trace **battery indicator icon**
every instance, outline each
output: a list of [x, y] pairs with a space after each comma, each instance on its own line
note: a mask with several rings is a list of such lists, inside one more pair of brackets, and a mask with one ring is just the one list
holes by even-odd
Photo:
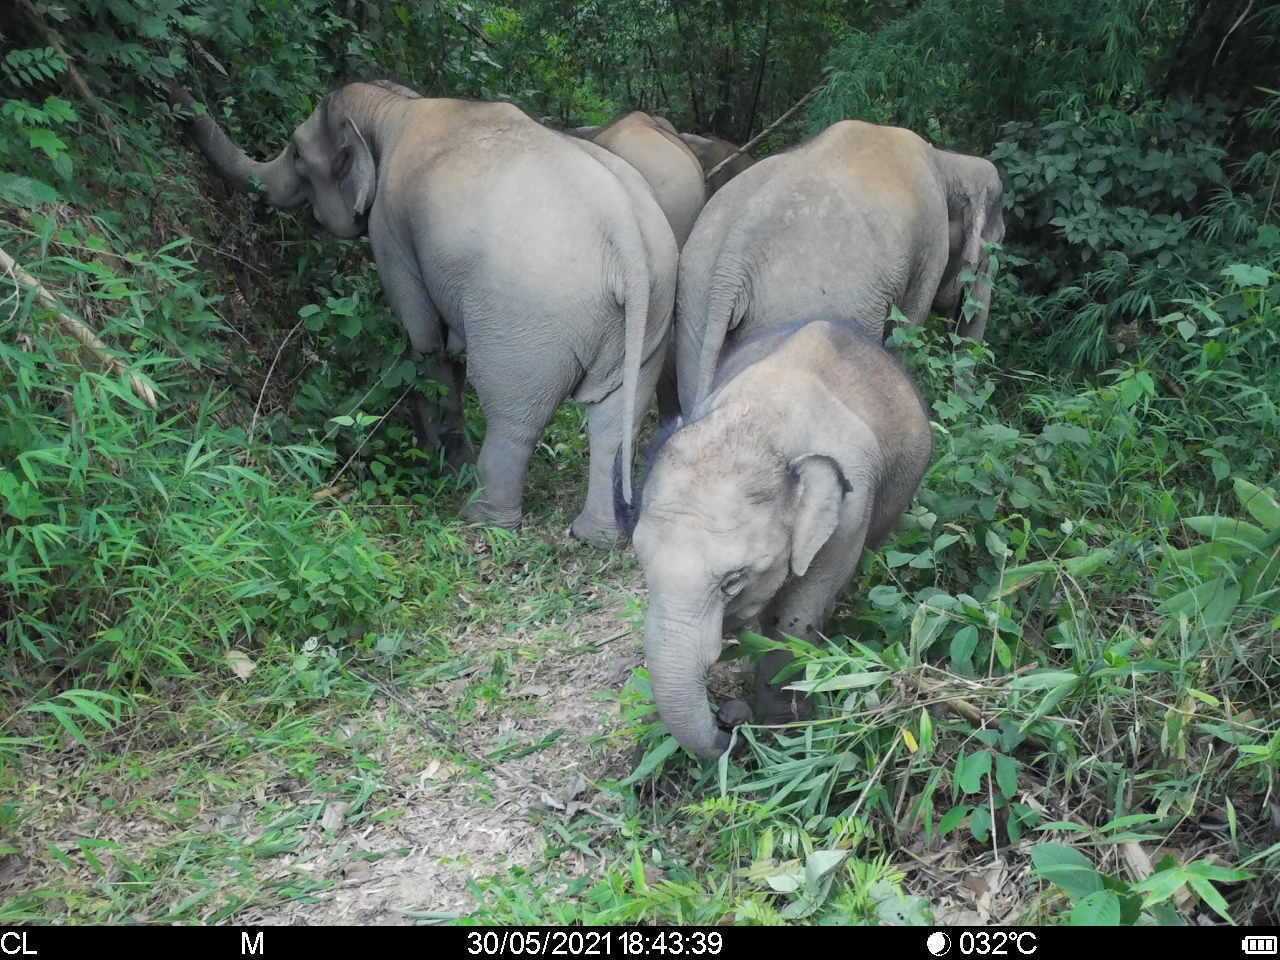
[[1254, 956], [1267, 955], [1276, 955], [1280, 950], [1280, 939], [1276, 936], [1249, 936], [1242, 939], [1242, 952], [1246, 955]]

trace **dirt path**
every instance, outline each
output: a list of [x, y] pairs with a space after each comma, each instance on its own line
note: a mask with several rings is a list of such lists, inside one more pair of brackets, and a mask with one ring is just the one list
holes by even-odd
[[[331, 849], [314, 857], [312, 870], [333, 875], [333, 889], [279, 910], [247, 913], [240, 922], [275, 924], [415, 923], [464, 915], [477, 906], [468, 882], [537, 863], [544, 852], [548, 821], [573, 819], [586, 806], [608, 818], [609, 799], [591, 784], [601, 778], [625, 776], [634, 744], [623, 738], [611, 742], [606, 737], [619, 723], [616, 696], [642, 658], [640, 640], [620, 613], [630, 584], [606, 585], [607, 597], [600, 610], [577, 622], [569, 639], [545, 640], [484, 635], [466, 638], [472, 657], [506, 649], [521, 666], [509, 682], [511, 693], [477, 721], [462, 728], [450, 745], [478, 758], [493, 753], [494, 743], [513, 742], [535, 745], [549, 735], [559, 734], [548, 747], [495, 764], [489, 774], [477, 774], [438, 757], [423, 767], [386, 771], [403, 786], [394, 803], [403, 814], [396, 819], [346, 832]], [[402, 692], [394, 708], [413, 707], [427, 718], [461, 693], [465, 677], [434, 691]], [[574, 850], [557, 860], [566, 876], [580, 875], [594, 861]]]

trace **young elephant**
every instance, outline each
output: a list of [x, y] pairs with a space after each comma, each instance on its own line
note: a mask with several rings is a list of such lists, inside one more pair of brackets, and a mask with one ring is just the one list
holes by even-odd
[[[616, 533], [610, 494], [610, 470], [619, 447], [629, 463], [634, 424], [652, 397], [670, 337], [677, 255], [673, 234], [648, 185], [633, 167], [600, 146], [553, 132], [507, 103], [419, 97], [407, 88], [385, 83], [352, 83], [328, 94], [273, 161], [254, 162], [206, 115], [192, 120], [192, 135], [215, 169], [237, 187], [260, 181], [269, 203], [282, 209], [309, 205], [318, 221], [339, 238], [368, 237], [388, 303], [405, 329], [415, 352], [446, 369], [436, 378], [452, 387], [446, 413], [453, 433], [462, 427], [462, 376], [457, 357], [466, 350], [466, 375], [475, 388], [488, 425], [477, 463], [483, 494], [466, 512], [466, 517], [512, 528], [521, 523], [523, 490], [529, 458], [560, 403], [571, 397], [589, 406], [590, 465], [586, 503], [573, 524], [573, 535], [594, 543], [612, 543]], [[169, 94], [176, 103], [193, 108], [191, 95], [174, 86]]]
[[[877, 340], [846, 323], [823, 320], [772, 330], [739, 345], [721, 364], [713, 391], [661, 445], [632, 507], [618, 492], [621, 478], [615, 467], [615, 499], [620, 525], [629, 530], [650, 591], [644, 646], [659, 714], [677, 740], [694, 754], [712, 758], [725, 750], [730, 734], [717, 723], [705, 696], [708, 670], [720, 655], [722, 635], [756, 621], [765, 634], [812, 637], [822, 629], [837, 597], [855, 573], [863, 549], [880, 546], [911, 502], [933, 453], [929, 418], [909, 376]], [[755, 721], [769, 723], [797, 716], [772, 682], [790, 655], [773, 653], [758, 666]]]

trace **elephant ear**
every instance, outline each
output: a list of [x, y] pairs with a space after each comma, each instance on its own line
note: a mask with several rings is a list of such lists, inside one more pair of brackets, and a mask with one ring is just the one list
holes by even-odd
[[376, 166], [372, 152], [356, 124], [349, 117], [345, 123], [345, 140], [339, 154], [339, 167], [338, 174], [341, 178], [344, 195], [350, 197], [353, 213], [358, 216], [367, 213], [372, 204], [376, 186]]
[[819, 454], [809, 454], [793, 460], [789, 466], [792, 482], [792, 495], [794, 514], [790, 567], [795, 576], [803, 576], [809, 568], [818, 551], [825, 545], [835, 531], [840, 518], [842, 500], [850, 485], [834, 458]]

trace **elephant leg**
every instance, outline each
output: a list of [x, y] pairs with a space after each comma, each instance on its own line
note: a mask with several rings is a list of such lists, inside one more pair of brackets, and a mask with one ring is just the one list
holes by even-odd
[[[416, 444], [419, 449], [430, 455], [445, 447], [443, 426], [438, 403], [421, 386], [412, 386], [408, 394], [409, 406]], [[432, 380], [436, 380], [435, 369], [438, 363], [438, 357], [434, 355], [414, 358], [419, 362], [424, 362], [432, 371], [427, 377]]]
[[440, 361], [446, 381], [447, 391], [442, 403], [440, 437], [448, 465], [456, 471], [466, 464], [476, 463], [477, 454], [466, 432], [464, 400], [465, 384], [465, 363], [459, 358], [447, 356]]
[[[785, 585], [763, 614], [762, 621], [766, 634], [775, 640], [787, 635], [808, 640], [816, 639], [823, 628], [839, 593], [852, 577], [860, 560], [868, 525], [863, 521], [851, 526], [841, 525], [819, 552], [806, 575]], [[813, 719], [814, 707], [810, 695], [782, 689], [796, 677], [774, 682], [776, 675], [794, 659], [788, 651], [772, 651], [761, 658], [756, 670], [754, 715], [755, 723], [772, 724]]]
[[550, 420], [550, 416], [536, 428], [521, 420], [488, 418], [487, 431], [477, 459], [480, 488], [478, 495], [462, 511], [464, 519], [512, 529], [518, 528], [522, 520], [523, 487], [530, 457], [542, 431]]
[[[625, 427], [623, 422], [624, 392], [620, 387], [596, 404], [591, 405], [588, 416], [588, 428], [590, 455], [587, 498], [584, 507], [572, 524], [571, 533], [577, 539], [602, 547], [609, 547], [616, 541], [618, 532], [613, 509], [613, 469]], [[637, 421], [633, 426], [633, 441], [639, 432], [639, 427], [653, 397], [656, 386], [670, 352], [665, 343], [641, 367], [635, 408]]]
[[428, 452], [443, 448], [450, 466], [458, 466], [475, 456], [466, 439], [463, 421], [463, 391], [465, 384], [465, 368], [459, 360], [446, 354], [446, 327], [422, 279], [418, 265], [397, 246], [388, 231], [371, 226], [369, 236], [386, 298], [404, 328], [410, 342], [410, 353], [415, 362], [425, 363], [427, 377], [439, 385], [444, 391], [442, 400], [432, 401], [418, 388], [413, 388], [411, 399], [415, 431], [420, 446]]
[[560, 363], [547, 358], [539, 365], [534, 356], [511, 354], [511, 342], [521, 339], [513, 334], [509, 340], [493, 338], [473, 339], [469, 344], [468, 371], [486, 419], [486, 433], [476, 462], [481, 491], [463, 511], [464, 519], [513, 529], [521, 526], [523, 490], [531, 455], [562, 400], [568, 396], [581, 369], [571, 357]]
[[[945, 269], [945, 260], [940, 264], [923, 269], [903, 296], [900, 308], [908, 323], [913, 326], [923, 325], [928, 319]], [[891, 330], [890, 325], [886, 323], [886, 339]]]

